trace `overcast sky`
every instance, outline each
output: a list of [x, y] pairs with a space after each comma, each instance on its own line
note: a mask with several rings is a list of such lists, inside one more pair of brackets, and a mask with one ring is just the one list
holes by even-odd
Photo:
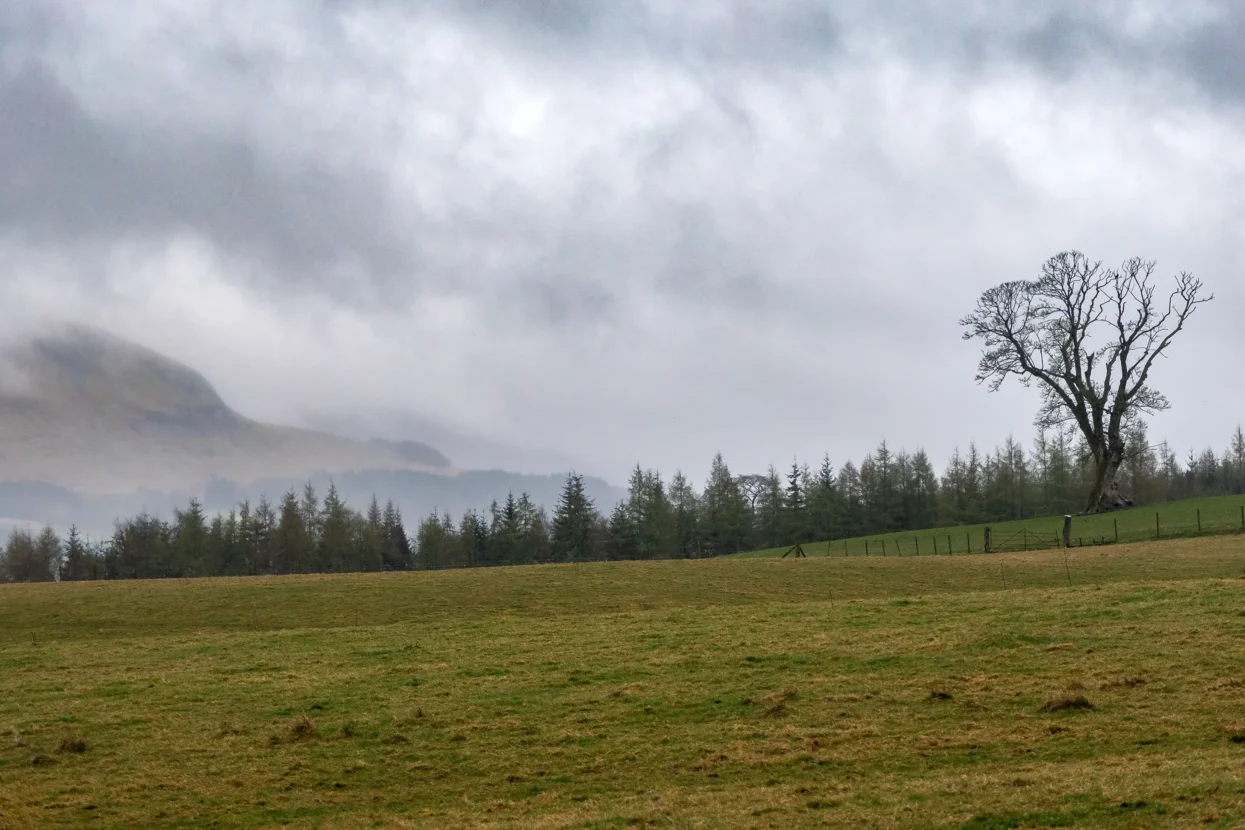
[[1174, 405], [1151, 429], [1182, 448], [1223, 445], [1245, 413], [1245, 277], [1245, 4], [1233, 2], [905, 2], [534, 0], [289, 0], [194, 2], [14, 0], [0, 4], [0, 324], [12, 330], [54, 317], [83, 321], [129, 337], [201, 369], [234, 407], [255, 418], [395, 438], [420, 438], [428, 424], [563, 456], [585, 471], [621, 480], [633, 463], [702, 475], [718, 449], [738, 473], [803, 460], [858, 458], [878, 441], [927, 450], [940, 464], [955, 447], [1031, 438], [1036, 392], [1014, 387], [993, 395], [972, 383], [978, 347], [960, 340], [957, 321], [989, 285], [1036, 275], [1043, 258], [1072, 247], [1114, 265], [1132, 254], [1157, 259], [1162, 275], [1191, 269], [1216, 293], [1155, 377]]

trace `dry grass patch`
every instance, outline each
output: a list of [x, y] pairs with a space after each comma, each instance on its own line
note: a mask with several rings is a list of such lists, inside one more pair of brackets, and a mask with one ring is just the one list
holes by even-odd
[[79, 734], [72, 733], [64, 736], [58, 745], [57, 752], [61, 754], [81, 754], [87, 752], [89, 745], [87, 741]]
[[1070, 696], [1066, 695], [1046, 700], [1040, 711], [1048, 713], [1064, 711], [1092, 711], [1096, 707], [1083, 695]]
[[1146, 684], [1147, 682], [1145, 678], [1133, 676], [1105, 682], [1100, 686], [1100, 690], [1105, 691], [1123, 688], [1137, 688]]

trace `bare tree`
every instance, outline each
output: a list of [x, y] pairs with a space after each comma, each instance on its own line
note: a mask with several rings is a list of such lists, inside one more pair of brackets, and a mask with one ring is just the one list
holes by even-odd
[[1114, 478], [1126, 454], [1126, 432], [1141, 416], [1168, 409], [1169, 401], [1150, 385], [1152, 368], [1199, 305], [1214, 298], [1202, 295], [1203, 283], [1187, 272], [1179, 274], [1164, 301], [1152, 281], [1155, 263], [1137, 258], [1128, 260], [1118, 269], [1103, 269], [1101, 262], [1090, 262], [1082, 253], [1069, 250], [1046, 260], [1039, 280], [1006, 282], [982, 293], [973, 312], [960, 321], [966, 339], [980, 338], [985, 346], [975, 379], [995, 392], [1009, 376], [1017, 376], [1025, 387], [1037, 382], [1043, 400], [1035, 422], [1042, 428], [1074, 423], [1082, 433], [1094, 465], [1094, 475], [1086, 512], [1114, 509], [1126, 505]]
[[755, 513], [757, 500], [769, 484], [769, 476], [757, 474], [747, 474], [735, 477], [737, 485], [749, 503], [750, 509]]

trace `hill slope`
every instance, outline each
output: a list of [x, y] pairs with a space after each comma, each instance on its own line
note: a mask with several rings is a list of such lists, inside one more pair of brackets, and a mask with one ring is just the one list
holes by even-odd
[[[562, 481], [560, 476], [527, 476], [498, 471], [464, 473], [436, 449], [416, 441], [355, 440], [326, 432], [259, 423], [233, 410], [198, 371], [150, 350], [93, 329], [66, 325], [30, 340], [0, 345], [0, 519], [67, 526], [73, 523], [95, 532], [107, 531], [115, 518], [145, 510], [164, 515], [194, 494], [210, 509], [226, 510], [237, 500], [265, 495], [274, 499], [312, 479], [322, 491], [331, 477], [346, 498], [359, 506], [372, 496], [394, 499], [410, 517], [437, 509], [455, 512], [486, 507], [492, 499], [528, 490], [534, 499], [552, 505]], [[606, 510], [620, 494], [602, 480], [587, 481], [593, 495]]]
[[247, 482], [266, 477], [298, 477], [314, 471], [334, 472], [374, 468], [449, 471], [449, 461], [430, 447], [362, 442], [318, 432], [255, 422], [233, 411], [198, 372], [147, 349], [89, 329], [67, 328], [6, 350], [6, 383], [0, 387], [0, 480], [48, 482], [86, 494], [121, 493], [143, 488], [161, 491], [195, 490], [212, 477]]

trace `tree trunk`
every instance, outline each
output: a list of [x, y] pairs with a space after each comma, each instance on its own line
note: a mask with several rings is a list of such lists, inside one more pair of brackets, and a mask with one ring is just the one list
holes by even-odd
[[1104, 450], [1093, 452], [1095, 471], [1086, 511], [1088, 513], [1106, 512], [1131, 506], [1134, 502], [1120, 494], [1117, 475], [1123, 460], [1123, 452], [1119, 450]]

